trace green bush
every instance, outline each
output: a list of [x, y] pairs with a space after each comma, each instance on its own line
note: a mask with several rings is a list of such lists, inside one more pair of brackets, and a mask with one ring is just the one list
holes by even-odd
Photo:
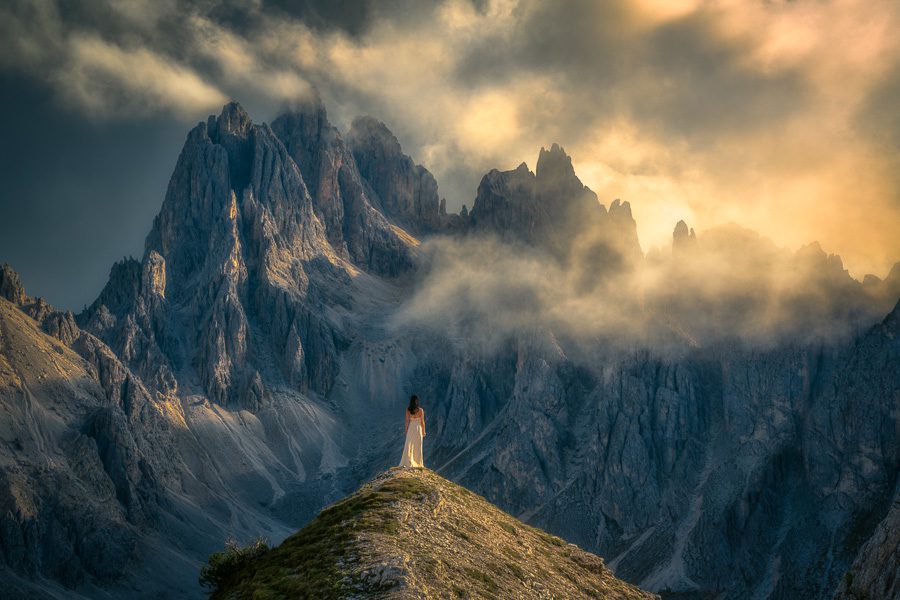
[[201, 568], [199, 580], [201, 585], [211, 590], [215, 590], [238, 573], [251, 562], [269, 550], [268, 542], [265, 538], [259, 537], [250, 544], [242, 547], [233, 539], [228, 540], [223, 551], [212, 553], [208, 559], [208, 563]]

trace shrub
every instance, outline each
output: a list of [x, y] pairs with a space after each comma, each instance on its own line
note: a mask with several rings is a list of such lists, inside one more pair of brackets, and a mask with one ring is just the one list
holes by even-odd
[[209, 556], [207, 564], [201, 568], [199, 580], [201, 585], [215, 591], [222, 584], [234, 576], [254, 560], [269, 550], [269, 545], [265, 538], [260, 537], [247, 546], [241, 547], [234, 538], [228, 540], [223, 551], [213, 553]]

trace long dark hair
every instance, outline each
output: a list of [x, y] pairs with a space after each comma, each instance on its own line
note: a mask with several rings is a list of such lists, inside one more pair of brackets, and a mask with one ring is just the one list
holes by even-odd
[[415, 415], [420, 408], [419, 404], [419, 400], [417, 395], [412, 395], [409, 402], [408, 411], [410, 415]]

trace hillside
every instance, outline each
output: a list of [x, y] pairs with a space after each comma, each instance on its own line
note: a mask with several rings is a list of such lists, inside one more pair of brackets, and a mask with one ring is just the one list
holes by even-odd
[[246, 564], [214, 593], [212, 598], [305, 597], [312, 598], [345, 597], [417, 598], [434, 597], [487, 598], [651, 598], [656, 597], [615, 578], [600, 558], [507, 515], [477, 495], [429, 471], [393, 468], [372, 480], [355, 493], [323, 510], [311, 523], [278, 546]]

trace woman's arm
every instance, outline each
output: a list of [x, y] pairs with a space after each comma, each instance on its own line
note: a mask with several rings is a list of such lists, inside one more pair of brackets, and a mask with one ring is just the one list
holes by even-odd
[[422, 434], [424, 438], [426, 434], [425, 431], [425, 419], [424, 415], [425, 413], [424, 409], [420, 408], [421, 414], [421, 418]]
[[405, 413], [405, 432], [408, 432], [408, 430], [410, 419], [410, 415], [408, 410], [406, 410]]

